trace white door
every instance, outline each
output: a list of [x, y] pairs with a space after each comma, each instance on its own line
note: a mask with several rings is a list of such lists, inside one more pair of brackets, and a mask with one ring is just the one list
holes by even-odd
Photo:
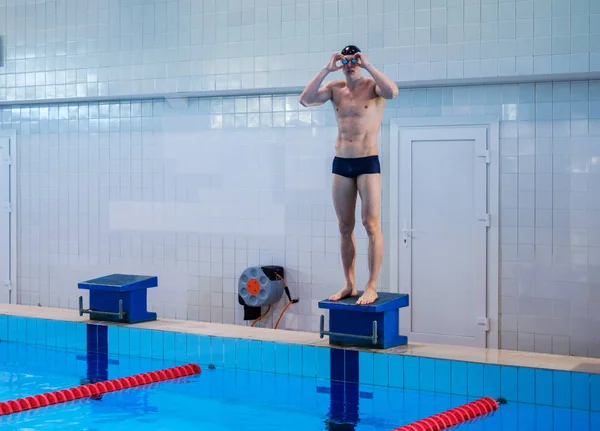
[[487, 256], [487, 231], [489, 224], [487, 205], [487, 173], [489, 160], [486, 129], [482, 127], [435, 127], [400, 129], [399, 144], [399, 249], [399, 292], [410, 294], [410, 308], [401, 310], [401, 332], [407, 334], [410, 341], [486, 347]]
[[10, 260], [11, 240], [11, 232], [9, 208], [11, 184], [11, 179], [9, 161], [9, 146], [10, 142], [9, 138], [0, 136], [0, 303], [9, 303]]

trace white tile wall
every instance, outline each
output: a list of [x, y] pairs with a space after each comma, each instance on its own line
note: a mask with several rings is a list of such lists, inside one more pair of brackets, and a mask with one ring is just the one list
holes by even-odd
[[[150, 293], [152, 306], [161, 316], [243, 324], [242, 310], [237, 301], [235, 282], [243, 269], [254, 264], [283, 264], [293, 295], [301, 299], [285, 313], [279, 328], [317, 330], [319, 301], [340, 287], [342, 281], [336, 221], [330, 199], [329, 176], [335, 130], [331, 107], [301, 108], [295, 95], [274, 96], [191, 99], [186, 107], [173, 107], [163, 100], [60, 104], [0, 108], [1, 128], [15, 128], [20, 132], [21, 302], [76, 308], [78, 281], [116, 271], [158, 274], [161, 286]], [[501, 344], [505, 348], [600, 357], [600, 216], [600, 81], [568, 82], [402, 90], [399, 99], [387, 105], [386, 122], [392, 117], [498, 114], [501, 119]], [[357, 223], [358, 282], [366, 281], [366, 239], [361, 224]], [[260, 324], [272, 328], [285, 300]], [[388, 288], [382, 276], [381, 289]]]
[[[0, 0], [0, 35], [5, 56], [0, 61], [0, 102], [39, 101], [35, 104], [0, 105], [0, 127], [19, 130], [20, 242], [20, 300], [24, 303], [76, 308], [78, 281], [116, 271], [158, 274], [161, 286], [151, 292], [151, 305], [161, 316], [243, 324], [234, 286], [238, 275], [248, 265], [273, 263], [285, 266], [293, 295], [301, 299], [285, 313], [279, 328], [316, 330], [318, 323], [316, 302], [341, 287], [336, 219], [330, 202], [329, 176], [335, 125], [329, 106], [310, 110], [299, 106], [295, 94], [193, 99], [185, 106], [135, 97], [187, 91], [230, 90], [303, 86], [343, 44], [355, 43], [368, 52], [375, 65], [397, 81], [486, 78], [600, 71], [600, 3], [592, 0], [549, 1], [430, 0], [426, 1], [294, 0], [133, 0], [125, 3], [112, 0]], [[497, 114], [502, 118], [501, 207], [501, 341], [504, 348], [600, 357], [600, 189], [600, 80], [541, 84], [489, 85], [405, 90], [386, 110], [386, 123], [393, 117]], [[366, 239], [358, 224], [358, 280], [366, 280]], [[272, 327], [284, 301], [260, 325]], [[86, 98], [121, 96], [123, 101], [92, 102]]]
[[0, 69], [0, 101], [55, 99], [95, 96], [116, 96], [195, 91], [303, 86], [327, 61], [331, 54], [350, 42], [369, 52], [371, 60], [392, 78], [401, 81], [518, 76], [600, 71], [600, 3], [594, 0], [369, 0], [132, 0], [125, 2], [113, 0], [0, 0], [0, 33], [6, 46], [5, 66]]

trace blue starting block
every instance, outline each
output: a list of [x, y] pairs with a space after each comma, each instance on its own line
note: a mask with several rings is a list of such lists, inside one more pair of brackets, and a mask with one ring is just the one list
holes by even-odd
[[324, 300], [319, 302], [319, 308], [329, 309], [329, 331], [324, 331], [324, 315], [320, 319], [320, 336], [329, 335], [330, 344], [345, 346], [366, 347], [384, 349], [407, 344], [407, 337], [399, 334], [399, 309], [409, 305], [409, 296], [405, 294], [400, 294], [384, 292], [378, 292], [379, 297], [374, 303], [366, 305], [357, 305], [356, 302], [363, 292], [359, 292], [356, 297], [347, 297], [338, 301]]
[[90, 309], [83, 309], [83, 297], [79, 296], [79, 313], [81, 317], [85, 313], [90, 314], [90, 320], [108, 321], [128, 323], [135, 323], [156, 320], [157, 313], [147, 311], [147, 289], [158, 286], [157, 276], [148, 276], [117, 274], [112, 274], [106, 276], [79, 283], [77, 288], [90, 290]]

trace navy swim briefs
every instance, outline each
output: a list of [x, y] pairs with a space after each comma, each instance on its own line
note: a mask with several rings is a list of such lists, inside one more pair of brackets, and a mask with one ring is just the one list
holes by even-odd
[[378, 155], [373, 155], [371, 156], [352, 158], [348, 158], [334, 157], [332, 167], [332, 173], [350, 178], [355, 178], [364, 174], [380, 174], [381, 172], [380, 163]]

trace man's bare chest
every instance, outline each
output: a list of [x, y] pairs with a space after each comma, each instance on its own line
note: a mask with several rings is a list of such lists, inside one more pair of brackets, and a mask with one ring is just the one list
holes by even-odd
[[334, 100], [334, 108], [336, 112], [336, 115], [346, 117], [360, 117], [376, 115], [378, 106], [377, 105], [376, 100], [365, 95], [348, 95], [346, 96], [342, 96]]

